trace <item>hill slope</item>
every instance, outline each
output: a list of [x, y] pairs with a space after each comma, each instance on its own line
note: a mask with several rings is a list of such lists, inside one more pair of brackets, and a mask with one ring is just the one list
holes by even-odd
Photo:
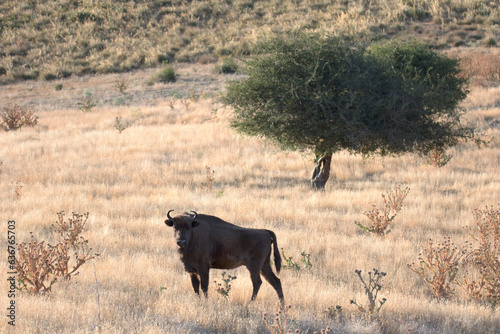
[[42, 0], [21, 3], [6, 1], [0, 2], [0, 83], [26, 79], [39, 79], [48, 80], [77, 74], [121, 72], [138, 68], [153, 67], [164, 61], [194, 62], [207, 63], [214, 62], [226, 56], [244, 56], [252, 53], [252, 43], [265, 36], [296, 30], [322, 31], [326, 33], [359, 32], [371, 38], [403, 37], [416, 36], [439, 48], [446, 48], [450, 46], [494, 46], [500, 42], [500, 5], [497, 1], [453, 0], [448, 1], [430, 0], [393, 0], [355, 1], [333, 0], [329, 1], [285, 0], [264, 1], [254, 0], [234, 0], [188, 1], [178, 0], [92, 1], [61, 0], [55, 1]]

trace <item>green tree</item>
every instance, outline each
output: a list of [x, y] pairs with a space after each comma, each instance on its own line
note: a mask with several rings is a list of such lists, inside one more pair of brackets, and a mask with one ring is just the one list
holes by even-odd
[[316, 155], [316, 163], [311, 180], [313, 188], [323, 189], [329, 177], [332, 154], [342, 150], [365, 155], [399, 155], [411, 152], [426, 153], [434, 149], [444, 149], [455, 145], [459, 142], [477, 138], [472, 129], [462, 125], [460, 119], [463, 111], [458, 106], [468, 93], [466, 79], [461, 76], [458, 61], [439, 54], [418, 42], [361, 43], [347, 37], [324, 37], [314, 34], [294, 34], [288, 37], [270, 39], [256, 46], [258, 53], [246, 63], [247, 78], [229, 82], [221, 99], [223, 103], [233, 109], [232, 127], [244, 134], [265, 137], [278, 144], [284, 149], [311, 151]]

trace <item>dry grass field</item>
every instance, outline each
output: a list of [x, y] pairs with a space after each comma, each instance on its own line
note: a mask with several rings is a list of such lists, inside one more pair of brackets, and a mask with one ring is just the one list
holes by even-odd
[[[486, 304], [471, 300], [459, 286], [453, 286], [455, 293], [449, 300], [435, 300], [428, 284], [407, 268], [431, 238], [437, 243], [449, 236], [457, 247], [472, 239], [464, 227], [473, 227], [472, 210], [500, 206], [500, 87], [474, 87], [465, 104], [468, 114], [466, 120], [474, 124], [491, 140], [488, 147], [480, 149], [472, 145], [462, 145], [446, 153], [454, 156], [443, 168], [429, 166], [424, 157], [366, 158], [341, 153], [333, 156], [331, 180], [323, 193], [311, 190], [308, 181], [313, 164], [311, 155], [283, 152], [261, 140], [237, 135], [228, 127], [230, 111], [220, 109], [211, 97], [224, 82], [222, 75], [194, 85], [198, 98], [187, 103], [171, 96], [188, 96], [193, 81], [180, 80], [174, 84], [143, 85], [150, 74], [125, 75], [131, 82], [124, 105], [113, 105], [113, 83], [119, 76], [90, 77], [64, 79], [62, 91], [55, 91], [53, 83], [28, 82], [0, 87], [7, 101], [33, 107], [39, 117], [37, 126], [0, 133], [0, 221], [0, 249], [7, 250], [7, 221], [15, 220], [16, 242], [28, 241], [30, 232], [39, 240], [54, 242], [56, 236], [50, 231], [59, 211], [82, 213], [89, 212], [89, 219], [83, 234], [100, 256], [82, 266], [79, 274], [68, 281], [57, 281], [49, 294], [37, 296], [16, 292], [16, 333], [97, 333], [100, 316], [101, 333], [270, 333], [262, 317], [264, 311], [272, 321], [279, 305], [275, 291], [265, 281], [255, 302], [250, 303], [251, 281], [245, 268], [228, 272], [235, 277], [227, 301], [216, 293], [214, 281], [222, 282], [222, 271], [212, 270], [208, 300], [196, 297], [178, 256], [172, 230], [163, 223], [168, 209], [212, 214], [242, 226], [271, 229], [277, 234], [278, 244], [302, 269], [282, 269], [281, 278], [287, 304], [292, 305], [287, 313], [288, 327], [292, 332], [311, 333], [328, 327], [335, 333], [499, 333], [500, 313]], [[363, 212], [382, 204], [382, 194], [398, 185], [411, 188], [402, 209], [391, 226], [392, 232], [382, 239], [361, 231], [353, 222], [368, 222]], [[366, 307], [368, 300], [355, 270], [361, 270], [365, 276], [373, 268], [386, 272], [378, 298], [387, 298], [377, 319], [368, 320], [349, 302], [353, 299]], [[7, 255], [5, 251], [0, 268], [0, 304], [4, 313], [8, 306]], [[89, 112], [78, 111], [77, 102], [88, 88], [100, 102]], [[208, 67], [196, 65], [179, 70], [182, 76], [210, 77]], [[0, 333], [14, 332], [4, 314], [0, 323]], [[302, 252], [310, 255], [311, 268], [307, 269], [300, 260]], [[118, 116], [126, 127], [121, 134], [113, 127]], [[338, 305], [342, 307], [340, 315], [327, 310]]]

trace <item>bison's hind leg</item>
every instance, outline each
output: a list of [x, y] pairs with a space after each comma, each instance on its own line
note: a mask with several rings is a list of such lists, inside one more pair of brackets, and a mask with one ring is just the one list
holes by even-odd
[[281, 282], [279, 278], [273, 272], [269, 261], [266, 261], [263, 265], [261, 271], [261, 272], [264, 277], [272, 286], [276, 291], [281, 302], [283, 303], [284, 301], [284, 296], [283, 294]]
[[197, 274], [195, 273], [190, 273], [191, 281], [194, 291], [198, 296], [199, 294], [200, 281]]
[[260, 288], [262, 284], [262, 281], [258, 268], [251, 268], [253, 269], [248, 268], [250, 272], [253, 288], [252, 299], [251, 297], [252, 302], [256, 298]]

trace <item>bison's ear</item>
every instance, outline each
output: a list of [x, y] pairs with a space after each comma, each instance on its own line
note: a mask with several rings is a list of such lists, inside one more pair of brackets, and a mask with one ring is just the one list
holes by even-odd
[[196, 227], [200, 225], [200, 222], [196, 220], [192, 221], [192, 226], [191, 224], [192, 228]]
[[169, 219], [168, 219], [164, 221], [167, 226], [172, 227], [173, 226], [173, 222]]

